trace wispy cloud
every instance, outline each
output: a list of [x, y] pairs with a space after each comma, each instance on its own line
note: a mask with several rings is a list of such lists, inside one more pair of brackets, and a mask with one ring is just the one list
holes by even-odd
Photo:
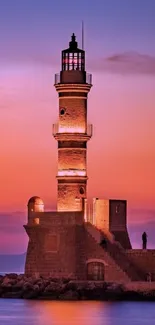
[[121, 53], [115, 54], [105, 58], [101, 58], [95, 61], [90, 61], [89, 64], [89, 68], [94, 70], [103, 72], [103, 71], [112, 73], [117, 74], [140, 74], [151, 75], [155, 75], [155, 57], [153, 56], [142, 54], [135, 52], [124, 52], [126, 53]]
[[[107, 57], [100, 57], [94, 59], [88, 58], [87, 65], [90, 71], [96, 71], [112, 73], [117, 74], [136, 74], [155, 75], [155, 56], [151, 56], [146, 54], [142, 54], [134, 51], [128, 51], [130, 52], [117, 53]], [[15, 54], [5, 53], [5, 56], [0, 56], [0, 62], [7, 65], [14, 63], [16, 64], [35, 65], [35, 64], [40, 65], [45, 65], [53, 67], [60, 67], [60, 61], [58, 56], [53, 56], [53, 54], [39, 53], [29, 53], [25, 54], [21, 53]]]
[[0, 233], [19, 233], [23, 233], [23, 225], [26, 221], [23, 212], [17, 211], [12, 213], [0, 212]]
[[8, 254], [21, 253], [25, 251], [27, 246], [27, 241], [28, 239], [24, 229], [23, 226], [26, 222], [26, 220], [25, 215], [22, 213], [24, 212], [16, 211], [12, 213], [0, 212], [0, 254]]

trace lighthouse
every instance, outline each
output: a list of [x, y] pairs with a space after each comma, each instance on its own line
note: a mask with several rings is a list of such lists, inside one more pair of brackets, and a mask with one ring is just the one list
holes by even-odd
[[[42, 276], [61, 279], [86, 280], [114, 282], [123, 283], [129, 281], [144, 281], [146, 272], [150, 272], [150, 265], [144, 269], [138, 266], [141, 262], [141, 257], [147, 261], [148, 257], [146, 251], [138, 253], [132, 249], [127, 228], [127, 200], [93, 198], [93, 205], [89, 201], [89, 211], [93, 218], [89, 218], [87, 211], [87, 142], [92, 138], [92, 126], [87, 123], [87, 104], [88, 94], [92, 86], [92, 78], [90, 74], [86, 73], [85, 62], [85, 51], [79, 48], [74, 34], [72, 34], [69, 44], [69, 48], [62, 51], [61, 62], [61, 69], [60, 73], [55, 75], [55, 81], [54, 85], [58, 95], [59, 101], [58, 119], [57, 123], [53, 125], [53, 135], [57, 142], [57, 159], [58, 163], [57, 176], [57, 211], [46, 211], [44, 202], [37, 193], [28, 200], [27, 209], [28, 213], [27, 222], [24, 226], [26, 232], [29, 238], [25, 266], [25, 275], [38, 277]], [[152, 263], [152, 269], [155, 269]]]
[[87, 102], [88, 94], [92, 86], [92, 78], [91, 74], [86, 73], [85, 64], [85, 52], [83, 49], [79, 49], [74, 32], [69, 43], [69, 48], [62, 51], [61, 60], [61, 69], [60, 73], [55, 75], [55, 88], [58, 94], [59, 100], [58, 123], [53, 125], [53, 134], [58, 144], [58, 160], [57, 183], [57, 211], [80, 211], [82, 208], [81, 204], [87, 196], [87, 141], [92, 137], [92, 125], [88, 125], [87, 120]]

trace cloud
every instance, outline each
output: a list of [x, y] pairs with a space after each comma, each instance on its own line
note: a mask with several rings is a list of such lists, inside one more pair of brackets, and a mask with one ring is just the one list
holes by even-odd
[[24, 229], [23, 226], [26, 222], [26, 218], [23, 212], [21, 211], [16, 211], [12, 213], [1, 212], [0, 215], [0, 254], [6, 254], [23, 253], [26, 249], [27, 245], [27, 241], [28, 239]]
[[[103, 57], [90, 59], [89, 58], [87, 64], [90, 71], [96, 71], [112, 73], [117, 74], [140, 74], [155, 75], [155, 56], [151, 56], [146, 54], [142, 54], [134, 51], [128, 51], [130, 52], [117, 53], [107, 57]], [[53, 56], [53, 54], [47, 53], [11, 53], [11, 54], [7, 52], [3, 55], [0, 56], [0, 61], [4, 66], [4, 64], [8, 65], [13, 63], [18, 64], [33, 65], [37, 64], [38, 65], [46, 65], [52, 67], [60, 67], [60, 61], [58, 56]]]
[[89, 64], [89, 68], [98, 71], [103, 72], [107, 72], [117, 74], [121, 74], [125, 75], [132, 74], [140, 74], [151, 75], [155, 75], [155, 57], [153, 56], [142, 54], [135, 52], [125, 52], [127, 53], [123, 53], [115, 54], [106, 58], [102, 58], [95, 61], [90, 61]]
[[11, 214], [7, 213], [2, 213], [1, 211], [0, 216], [0, 254], [13, 254], [15, 253], [20, 254], [26, 251], [27, 244], [28, 238], [23, 227], [25, 223], [25, 218], [22, 211], [21, 213], [15, 212]]
[[6, 234], [5, 233], [20, 234], [24, 232], [23, 227], [24, 223], [26, 222], [25, 217], [23, 213], [24, 212], [16, 211], [12, 213], [0, 212], [0, 233]]

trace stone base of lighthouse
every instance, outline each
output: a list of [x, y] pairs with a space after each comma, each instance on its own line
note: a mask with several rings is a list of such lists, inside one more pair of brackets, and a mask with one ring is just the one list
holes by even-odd
[[[103, 281], [124, 283], [134, 281], [147, 281], [147, 273], [151, 273], [152, 281], [155, 281], [155, 250], [132, 250], [127, 229], [123, 224], [124, 215], [121, 211], [117, 219], [122, 220], [121, 230], [116, 224], [110, 225], [111, 230], [102, 225], [106, 215], [103, 209], [104, 200], [97, 203], [96, 208], [94, 212], [97, 219], [95, 221], [96, 225], [84, 219], [84, 211], [67, 212], [49, 212], [39, 211], [40, 206], [29, 204], [29, 210], [28, 223], [24, 226], [29, 238], [25, 269], [26, 276], [43, 276], [57, 278], [62, 278], [84, 280]], [[108, 221], [112, 222], [112, 216], [113, 212], [110, 212]], [[116, 207], [116, 201], [108, 204]]]

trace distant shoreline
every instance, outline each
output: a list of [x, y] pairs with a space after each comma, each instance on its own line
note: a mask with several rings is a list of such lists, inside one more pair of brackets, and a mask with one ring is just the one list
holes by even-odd
[[23, 274], [16, 274], [7, 274], [4, 276], [0, 275], [0, 298], [12, 298], [44, 300], [87, 300], [116, 301], [120, 300], [125, 301], [155, 301], [155, 283], [148, 283], [150, 282], [143, 283], [133, 282], [125, 284], [101, 282], [95, 281], [79, 281], [68, 279], [57, 279], [41, 277], [39, 278], [31, 277], [27, 277]]
[[0, 275], [5, 276], [5, 275], [14, 274], [21, 275], [19, 274], [24, 275], [24, 272], [18, 272], [14, 271], [16, 272], [4, 271], [6, 272], [0, 272]]

